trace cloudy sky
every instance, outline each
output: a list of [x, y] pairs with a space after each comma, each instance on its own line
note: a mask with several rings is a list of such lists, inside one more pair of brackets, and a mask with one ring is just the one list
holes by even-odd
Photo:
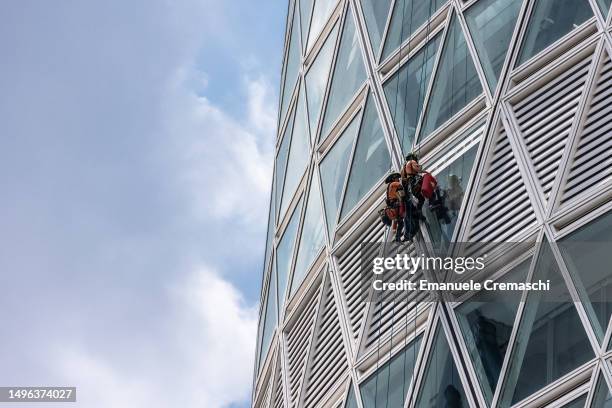
[[8, 0], [0, 2], [0, 283], [0, 386], [77, 385], [79, 402], [70, 407], [241, 407], [249, 404], [261, 268], [265, 234], [281, 56], [287, 1], [149, 0], [112, 1], [74, 0]]

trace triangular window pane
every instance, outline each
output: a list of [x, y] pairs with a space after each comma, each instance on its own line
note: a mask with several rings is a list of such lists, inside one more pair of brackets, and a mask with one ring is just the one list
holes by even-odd
[[329, 76], [335, 43], [338, 29], [338, 25], [336, 25], [326, 40], [307, 73], [305, 77], [308, 105], [308, 109], [311, 137], [314, 142], [322, 103]]
[[304, 94], [303, 89], [298, 96], [298, 102], [290, 147], [286, 173], [280, 208], [280, 215], [279, 220], [283, 216], [300, 181], [308, 162], [309, 156], [309, 134], [306, 113]]
[[293, 132], [293, 127], [295, 116], [295, 109], [291, 115], [283, 134], [283, 137], [276, 158], [275, 174], [274, 178], [275, 188], [275, 211], [277, 215], [280, 208], [280, 204], [285, 178], [287, 163], [287, 158], [291, 141], [291, 136]]
[[482, 87], [464, 37], [463, 33], [456, 15], [453, 14], [444, 44], [440, 62], [439, 62], [425, 116], [423, 128], [420, 133], [419, 140], [423, 139], [441, 125], [466, 106], [482, 92]]
[[306, 275], [307, 269], [325, 243], [323, 216], [322, 212], [320, 191], [317, 175], [313, 173], [311, 180], [311, 186], [307, 202], [305, 217], [298, 249], [296, 263], [292, 280], [291, 291], [291, 295], [297, 289]]
[[266, 296], [266, 305], [265, 314], [262, 333], [261, 348], [259, 356], [258, 367], [261, 367], [262, 362], [264, 361], [267, 355], [274, 330], [277, 324], [278, 319], [277, 314], [277, 303], [276, 292], [277, 288], [276, 275], [274, 268], [272, 268], [271, 273], [270, 282], [268, 286], [268, 290]]
[[366, 74], [358, 39], [350, 7], [346, 16], [339, 49], [333, 75], [324, 117], [323, 122], [322, 131], [320, 137], [321, 141], [326, 136], [332, 125], [346, 108], [360, 86], [366, 79]]
[[331, 240], [333, 236], [333, 231], [336, 225], [338, 209], [340, 204], [342, 191], [346, 177], [351, 152], [359, 125], [359, 115], [356, 115], [350, 124], [344, 131], [340, 138], [324, 158], [320, 165], [322, 184], [322, 188], [328, 232]]
[[391, 0], [362, 0], [362, 7], [373, 51], [375, 56], [378, 56], [379, 49], [387, 20], [391, 3]]
[[597, 0], [597, 2], [600, 8], [604, 18], [606, 18], [612, 4], [612, 0]]
[[277, 261], [278, 289], [279, 305], [279, 310], [283, 311], [285, 297], [285, 293], [291, 264], [293, 251], [295, 244], [301, 209], [301, 200], [295, 208], [288, 224], [279, 242], [276, 253]]
[[404, 155], [411, 151], [418, 121], [421, 113], [426, 92], [441, 36], [438, 35], [404, 65], [384, 86], [384, 91], [398, 136], [401, 142]]
[[527, 25], [527, 29], [521, 49], [517, 66], [526, 61], [580, 25], [588, 19], [593, 16], [592, 10], [587, 0], [536, 0], [533, 10]]
[[447, 0], [396, 0], [390, 24], [383, 51], [383, 60], [387, 58], [392, 52], [399, 47], [401, 43], [407, 39], [435, 13]]
[[438, 324], [438, 326], [430, 354], [428, 360], [421, 388], [416, 405], [418, 407], [469, 407], [465, 394], [454, 360], [441, 324]]
[[275, 220], [274, 197], [275, 193], [274, 188], [274, 181], [273, 181], [269, 211], [267, 229], [266, 243], [265, 250], [265, 257], [263, 267], [264, 272], [268, 266], [269, 261], [272, 248], [272, 238], [275, 228]]
[[480, 0], [465, 12], [466, 21], [473, 38], [474, 43], [490, 89], [494, 91], [498, 81], [517, 19], [522, 0]]
[[[516, 291], [482, 291], [457, 308], [455, 310], [469, 353], [488, 404], [491, 402], [501, 370], [504, 357], [508, 348], [510, 338], [522, 292]], [[531, 260], [527, 260], [502, 277], [499, 281], [517, 283], [525, 281]]]
[[300, 37], [299, 26], [299, 14], [296, 8], [294, 8], [292, 28], [287, 56], [285, 64], [285, 70], [283, 78], [283, 83], [284, 83], [281, 100], [281, 108], [280, 123], [283, 123], [291, 97], [297, 81], [299, 67], [301, 56], [299, 37]]
[[543, 241], [537, 263], [532, 283], [551, 281], [549, 290], [533, 291], [529, 293], [520, 324], [504, 391], [502, 406], [509, 406], [520, 401], [564, 375], [577, 368], [595, 356], [566, 285], [555, 261], [548, 243]]
[[300, 14], [300, 23], [302, 35], [301, 39], [302, 46], [303, 48], [307, 40], [308, 28], [310, 23], [310, 19], [312, 7], [312, 0], [299, 0]]
[[373, 99], [368, 95], [352, 163], [348, 178], [346, 191], [342, 207], [341, 218], [353, 209], [357, 203], [374, 185], [378, 181], [386, 174], [391, 167], [391, 160], [378, 115]]
[[324, 26], [326, 22], [331, 15], [338, 0], [315, 0], [308, 38], [308, 44], [307, 48], [310, 49], [319, 33]]
[[602, 373], [600, 373], [599, 377], [591, 405], [590, 408], [612, 408], [612, 395], [609, 390], [608, 386], [604, 378]]
[[389, 407], [403, 407], [413, 375], [416, 361], [421, 344], [422, 336], [420, 336], [403, 350], [382, 366], [369, 378], [363, 382], [360, 389], [364, 408]]
[[612, 253], [609, 248], [612, 240], [612, 212], [593, 221], [562, 239], [558, 244], [562, 255], [568, 268], [573, 275], [576, 286], [591, 320], [601, 341], [606, 330], [612, 313], [612, 261]]
[[562, 408], [584, 408], [586, 403], [587, 395], [588, 394], [583, 394], [583, 395], [562, 406]]
[[478, 143], [454, 159], [455, 160], [435, 174], [440, 194], [440, 200], [434, 208], [430, 199], [430, 205], [424, 207], [424, 214], [427, 220], [427, 227], [431, 237], [432, 241], [441, 247], [445, 247], [450, 243], [454, 233], [463, 201], [466, 187], [470, 177], [478, 148]]
[[349, 384], [350, 389], [349, 389], [346, 402], [344, 406], [346, 408], [358, 408], [357, 402], [354, 391], [353, 386]]

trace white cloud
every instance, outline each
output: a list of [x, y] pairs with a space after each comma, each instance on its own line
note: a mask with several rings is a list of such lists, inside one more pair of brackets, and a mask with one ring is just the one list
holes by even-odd
[[168, 291], [172, 311], [167, 316], [159, 316], [160, 326], [172, 327], [171, 342], [161, 350], [148, 349], [134, 350], [140, 359], [151, 363], [134, 367], [125, 367], [125, 361], [116, 361], [112, 355], [103, 355], [87, 348], [83, 344], [69, 345], [51, 354], [57, 357], [52, 366], [64, 383], [76, 386], [79, 405], [90, 408], [167, 408], [181, 406], [187, 407], [218, 408], [248, 403], [253, 369], [253, 354], [256, 338], [257, 310], [244, 304], [244, 300], [238, 290], [207, 267], [201, 267], [187, 279]]
[[212, 217], [222, 219], [237, 218], [246, 223], [266, 223], [260, 219], [266, 212], [271, 176], [275, 121], [274, 94], [269, 82], [261, 78], [244, 80], [246, 91], [247, 121], [240, 122], [202, 96], [197, 95], [184, 87], [185, 71], [180, 71], [180, 75], [173, 81], [168, 92], [164, 123], [166, 132], [173, 140], [175, 149], [183, 161], [182, 183], [185, 191], [192, 192], [193, 209], [200, 220]]

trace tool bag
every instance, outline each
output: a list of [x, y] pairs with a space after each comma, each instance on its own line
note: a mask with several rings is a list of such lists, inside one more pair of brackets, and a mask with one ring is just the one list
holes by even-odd
[[421, 193], [425, 198], [429, 199], [433, 196], [438, 184], [435, 177], [429, 173], [424, 173], [422, 181], [421, 189]]

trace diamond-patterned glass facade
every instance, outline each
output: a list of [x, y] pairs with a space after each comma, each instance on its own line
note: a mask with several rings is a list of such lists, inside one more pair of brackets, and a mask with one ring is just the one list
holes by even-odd
[[[290, 0], [272, 188], [266, 247], [253, 396], [253, 407], [352, 407], [605, 407], [610, 406], [612, 377], [612, 137], [612, 20], [609, 0], [337, 0]], [[425, 298], [409, 293], [388, 294], [371, 303], [361, 289], [362, 259], [371, 259], [381, 253], [361, 243], [386, 241], [382, 248], [392, 248], [390, 230], [379, 221], [378, 212], [385, 204], [385, 176], [401, 169], [406, 153], [416, 153], [424, 170], [437, 177], [439, 195], [425, 203], [417, 233], [409, 244], [397, 247], [414, 254], [453, 249], [456, 242], [478, 241], [481, 248], [492, 248], [492, 241], [514, 243], [512, 260], [487, 272], [490, 280], [499, 284], [549, 282], [551, 288], [544, 292], [517, 290], [492, 297], [489, 292], [464, 293], [452, 302], [443, 297]], [[429, 275], [419, 270], [410, 280], [424, 279]]]

